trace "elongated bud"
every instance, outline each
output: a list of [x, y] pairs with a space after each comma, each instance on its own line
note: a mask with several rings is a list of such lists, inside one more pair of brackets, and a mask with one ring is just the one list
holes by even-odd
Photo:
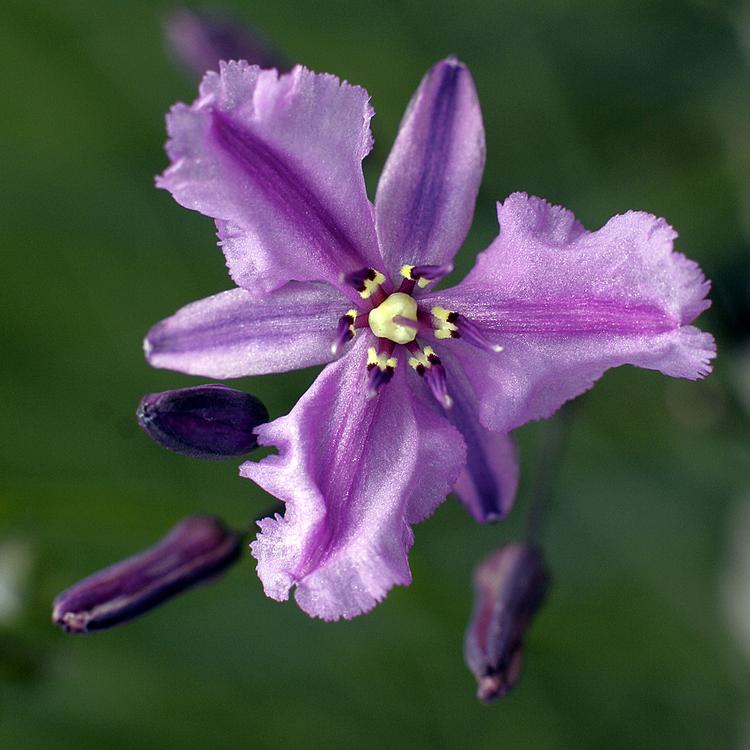
[[520, 675], [523, 637], [532, 617], [542, 603], [549, 586], [549, 577], [540, 552], [524, 543], [514, 543], [495, 551], [476, 568], [473, 579], [475, 592], [474, 610], [466, 633], [464, 654], [467, 665], [476, 677], [478, 684], [477, 697], [484, 702], [491, 702], [504, 696], [516, 683]]
[[154, 546], [132, 557], [98, 572], [76, 584], [59, 595], [53, 602], [52, 622], [68, 632], [85, 634], [115, 626], [134, 619], [189, 588], [220, 575], [237, 560], [242, 546], [242, 535], [227, 528], [219, 519], [212, 516], [196, 515], [184, 519]]
[[140, 425], [157, 443], [170, 450], [190, 457], [208, 459], [221, 459], [244, 455], [257, 448], [257, 439], [253, 430], [259, 425], [268, 421], [268, 413], [264, 405], [255, 397], [247, 393], [218, 384], [212, 384], [145, 395], [138, 408], [137, 418]]
[[189, 72], [200, 78], [209, 70], [218, 70], [220, 60], [244, 60], [264, 68], [278, 68], [281, 72], [291, 67], [286, 59], [254, 29], [224, 13], [202, 10], [194, 10], [182, 7], [172, 11], [164, 19], [164, 31], [169, 49], [175, 59]]

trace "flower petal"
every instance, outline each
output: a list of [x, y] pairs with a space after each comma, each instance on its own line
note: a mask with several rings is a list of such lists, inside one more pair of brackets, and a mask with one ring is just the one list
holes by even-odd
[[167, 117], [171, 165], [157, 181], [158, 186], [169, 190], [180, 204], [215, 218], [231, 275], [237, 284], [261, 295], [291, 280], [322, 280], [337, 284], [340, 273], [379, 263], [380, 259], [372, 217], [372, 208], [366, 196], [361, 161], [373, 145], [368, 123], [372, 115], [367, 92], [329, 75], [319, 75], [299, 66], [285, 76], [241, 62], [222, 63], [219, 74], [208, 72], [201, 85], [199, 98], [190, 106], [177, 104]]
[[444, 412], [450, 421], [461, 433], [467, 446], [467, 461], [453, 489], [474, 519], [481, 523], [490, 523], [505, 517], [512, 509], [515, 499], [519, 476], [518, 451], [514, 440], [509, 434], [489, 431], [479, 421], [478, 408], [471, 385], [460, 362], [447, 347], [440, 347], [441, 360], [448, 374], [448, 389], [454, 405]]
[[190, 304], [151, 328], [144, 343], [147, 360], [152, 366], [221, 379], [288, 371], [327, 362], [334, 358], [331, 349], [339, 318], [346, 310], [348, 302], [330, 285], [314, 282], [291, 282], [258, 302], [244, 289], [232, 289]]
[[412, 396], [401, 362], [392, 381], [372, 401], [365, 398], [367, 337], [361, 337], [344, 358], [328, 366], [288, 415], [258, 429], [260, 443], [279, 447], [279, 454], [242, 465], [240, 472], [286, 503], [285, 515], [260, 521], [261, 532], [251, 546], [267, 596], [286, 601], [291, 587], [296, 584], [296, 601], [307, 614], [329, 620], [353, 617], [372, 608], [394, 584], [408, 585], [412, 581], [406, 554], [414, 539], [410, 525], [428, 517], [447, 494], [456, 480], [466, 453], [460, 434], [424, 400]]
[[468, 69], [456, 60], [451, 58], [436, 64], [425, 76], [406, 110], [396, 141], [387, 161], [378, 186], [376, 202], [377, 228], [387, 270], [395, 275], [402, 265], [445, 264], [452, 259], [469, 230], [484, 166], [485, 153], [484, 132], [480, 107], [473, 81]]
[[626, 364], [657, 370], [671, 376], [695, 379], [708, 375], [715, 348], [713, 338], [688, 324], [711, 303], [705, 297], [709, 287], [698, 266], [673, 250], [674, 230], [663, 220], [639, 211], [616, 216], [597, 232], [587, 232], [567, 210], [515, 193], [499, 209], [501, 231], [466, 279], [455, 288], [425, 297], [425, 303], [456, 311], [492, 335], [505, 349], [500, 353], [484, 352], [458, 339], [448, 344], [468, 373], [485, 427], [505, 432], [533, 419], [550, 416], [561, 404], [585, 391], [610, 367]]

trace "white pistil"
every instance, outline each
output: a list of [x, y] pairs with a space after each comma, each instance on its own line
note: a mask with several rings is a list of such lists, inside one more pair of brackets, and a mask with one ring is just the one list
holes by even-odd
[[[369, 325], [374, 335], [380, 338], [385, 338], [399, 344], [406, 344], [414, 341], [417, 335], [417, 314], [418, 310], [416, 301], [408, 294], [401, 292], [396, 292], [388, 297], [377, 307], [370, 311], [368, 318]], [[412, 321], [416, 324], [412, 326], [395, 322], [395, 318]]]

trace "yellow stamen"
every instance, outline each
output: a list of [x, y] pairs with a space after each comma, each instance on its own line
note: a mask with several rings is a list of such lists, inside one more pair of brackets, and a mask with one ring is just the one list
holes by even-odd
[[421, 366], [426, 369], [428, 369], [432, 366], [432, 362], [430, 360], [430, 356], [434, 354], [434, 350], [429, 346], [425, 346], [419, 353], [414, 355], [409, 358], [408, 363], [413, 369], [417, 370]]
[[355, 322], [358, 314], [358, 310], [352, 308], [347, 311], [346, 316], [352, 321], [349, 325], [349, 329], [353, 337], [356, 335]]
[[385, 281], [385, 276], [378, 271], [375, 271], [375, 279], [365, 279], [364, 282], [365, 289], [359, 292], [360, 296], [364, 299], [368, 299]]
[[453, 337], [455, 332], [459, 329], [455, 323], [449, 321], [449, 318], [455, 314], [455, 313], [440, 306], [436, 306], [431, 309], [435, 331], [434, 334], [437, 339], [448, 339]]
[[405, 278], [409, 280], [416, 281], [417, 285], [421, 288], [425, 288], [431, 281], [423, 277], [418, 279], [414, 279], [412, 275], [412, 271], [416, 267], [412, 265], [403, 265], [400, 270], [401, 275]]
[[390, 357], [385, 353], [377, 351], [375, 347], [370, 347], [368, 350], [368, 357], [367, 364], [370, 365], [377, 366], [382, 372], [389, 368], [395, 369], [397, 365], [397, 359], [394, 357]]

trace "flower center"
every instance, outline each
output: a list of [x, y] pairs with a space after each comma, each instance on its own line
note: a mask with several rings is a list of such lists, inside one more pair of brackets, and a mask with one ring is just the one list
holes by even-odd
[[[371, 310], [368, 317], [369, 326], [376, 337], [388, 339], [398, 344], [406, 344], [415, 340], [417, 335], [417, 303], [411, 295], [401, 292], [396, 292], [387, 297], [381, 304]], [[407, 321], [413, 321], [415, 325], [409, 325]]]

